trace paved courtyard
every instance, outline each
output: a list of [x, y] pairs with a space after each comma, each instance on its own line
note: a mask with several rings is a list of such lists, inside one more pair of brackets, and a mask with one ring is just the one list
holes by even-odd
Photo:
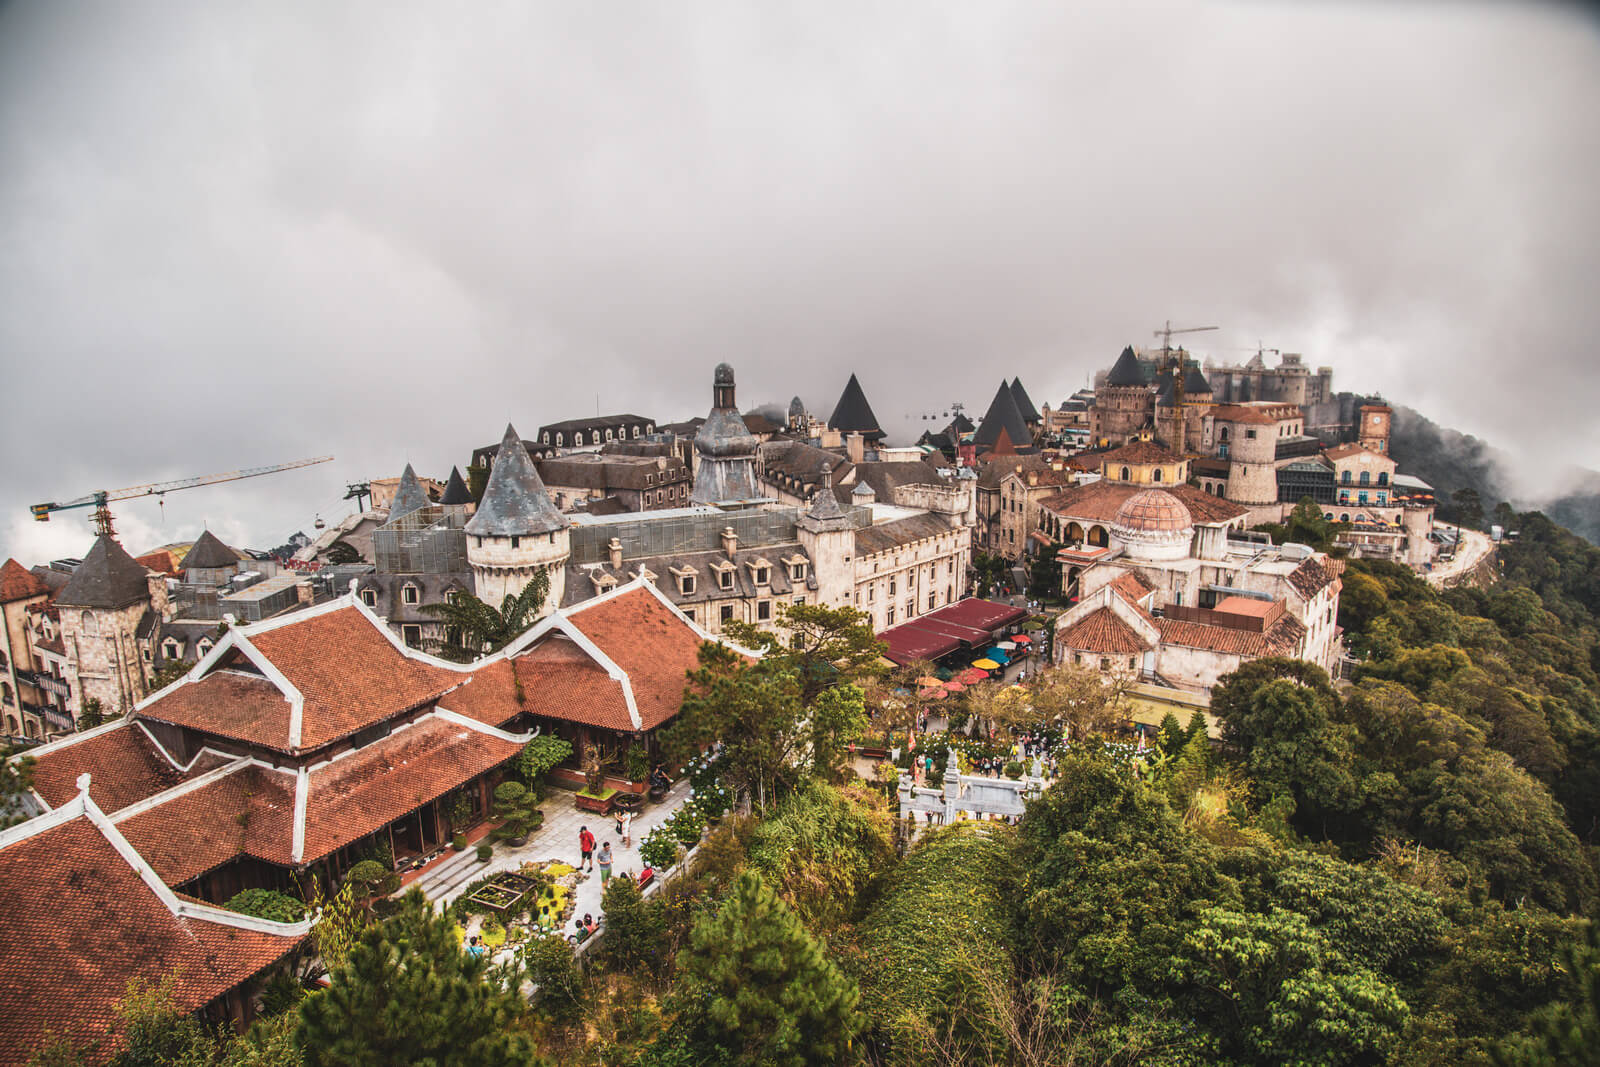
[[[637, 851], [645, 835], [671, 815], [688, 797], [689, 784], [686, 778], [675, 783], [662, 803], [646, 803], [645, 810], [635, 818], [631, 830], [632, 847], [624, 848], [616, 832], [614, 818], [577, 810], [573, 792], [551, 788], [540, 806], [545, 816], [543, 825], [521, 848], [497, 843], [490, 861], [479, 864], [474, 847], [448, 856], [425, 870], [413, 884], [441, 911], [472, 883], [498, 871], [515, 870], [524, 862], [562, 861], [576, 867], [581, 859], [578, 841], [580, 827], [587, 826], [596, 839], [597, 847], [611, 841], [614, 874], [638, 873], [644, 865]], [[576, 887], [574, 917], [580, 918], [588, 912], [598, 920], [602, 914], [599, 870], [597, 864], [593, 873], [583, 878]], [[573, 933], [571, 918], [562, 932]]]

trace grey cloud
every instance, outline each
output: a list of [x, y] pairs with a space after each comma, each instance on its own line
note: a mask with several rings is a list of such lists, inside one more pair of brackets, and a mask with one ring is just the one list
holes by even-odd
[[1593, 22], [1562, 8], [1521, 5], [1187, 4], [1107, 8], [950, 4], [469, 5], [14, 5], [0, 9], [0, 332], [9, 395], [25, 399], [0, 425], [7, 456], [0, 530], [11, 552], [67, 550], [61, 526], [35, 529], [22, 509], [34, 499], [332, 451], [338, 466], [170, 497], [166, 525], [147, 504], [128, 511], [147, 537], [190, 536], [204, 517], [260, 544], [337, 505], [345, 481], [396, 472], [406, 460], [441, 474], [513, 419], [521, 428], [602, 408], [684, 418], [708, 407], [710, 367], [732, 361], [748, 404], [799, 394], [824, 415], [854, 369], [884, 423], [906, 428], [957, 398], [981, 407], [1001, 375], [1020, 374], [1038, 402], [1062, 396], [1167, 317], [1224, 326], [1198, 349], [1228, 360], [1258, 340], [1335, 366], [1341, 386], [1380, 391], [1496, 444], [1535, 469], [1552, 451], [1600, 467], [1587, 349], [1600, 323], [1590, 291], [1600, 268], [1600, 205], [1589, 189], [1600, 155], [1600, 44]]

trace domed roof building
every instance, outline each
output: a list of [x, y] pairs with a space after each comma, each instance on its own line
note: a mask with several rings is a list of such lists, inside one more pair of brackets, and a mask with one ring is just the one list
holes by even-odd
[[756, 479], [755, 464], [759, 443], [744, 422], [736, 406], [734, 372], [730, 365], [722, 363], [714, 369], [713, 408], [695, 438], [695, 448], [701, 457], [690, 499], [695, 504], [710, 504], [757, 499], [762, 495]]
[[1188, 508], [1175, 496], [1165, 490], [1152, 488], [1140, 491], [1129, 497], [1118, 510], [1112, 522], [1110, 532], [1115, 542], [1120, 542], [1129, 557], [1142, 560], [1172, 560], [1188, 556], [1195, 532], [1193, 518]]

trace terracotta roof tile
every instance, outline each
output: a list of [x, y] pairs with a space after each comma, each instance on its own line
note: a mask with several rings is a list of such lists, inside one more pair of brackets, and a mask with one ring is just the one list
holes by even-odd
[[254, 932], [195, 918], [178, 918], [146, 885], [94, 824], [80, 817], [0, 849], [0, 899], [7, 901], [7, 919], [0, 927], [0, 1062], [21, 1063], [50, 1034], [90, 1038], [105, 1036], [114, 1020], [115, 1004], [133, 980], [157, 981], [173, 975], [179, 1005], [196, 1010], [285, 956], [301, 939]]
[[1256, 657], [1265, 656], [1292, 656], [1296, 654], [1298, 644], [1306, 632], [1305, 627], [1293, 616], [1286, 613], [1264, 633], [1250, 631], [1205, 623], [1181, 621], [1165, 618], [1156, 620], [1163, 644], [1173, 644], [1227, 654]]
[[308, 789], [302, 862], [310, 863], [373, 832], [513, 757], [523, 749], [520, 743], [496, 738], [435, 717], [427, 719], [311, 772]]
[[7, 559], [3, 566], [0, 566], [0, 603], [6, 603], [50, 594], [50, 589], [43, 581], [14, 559]]
[[1135, 630], [1108, 608], [1102, 607], [1090, 613], [1056, 636], [1056, 642], [1060, 647], [1106, 655], [1132, 655], [1144, 651], [1148, 646]]
[[251, 765], [117, 822], [118, 828], [169, 886], [181, 885], [240, 856], [249, 855], [282, 866], [292, 866], [294, 775]]
[[1211, 408], [1211, 414], [1214, 420], [1242, 424], [1274, 424], [1287, 418], [1294, 418], [1296, 410], [1284, 411], [1285, 405], [1274, 404], [1268, 407], [1257, 407], [1238, 404], [1226, 404]]
[[575, 625], [629, 676], [643, 729], [653, 729], [680, 712], [688, 672], [698, 668], [698, 650], [703, 641], [697, 632], [648, 590], [637, 589], [572, 614]]
[[86, 771], [91, 773], [91, 796], [104, 811], [112, 813], [223, 764], [227, 757], [204, 753], [187, 773], [179, 771], [161, 754], [143, 731], [128, 722], [100, 734], [67, 744], [45, 746], [35, 751], [34, 790], [54, 809], [77, 796], [76, 778]]
[[188, 727], [207, 734], [264, 745], [287, 751], [291, 705], [274, 684], [260, 675], [220, 668], [196, 682], [171, 686], [154, 702], [139, 713], [141, 718]]
[[1184, 457], [1150, 441], [1137, 440], [1100, 454], [1096, 457], [1103, 464], [1169, 464], [1182, 462]]
[[135, 561], [147, 569], [171, 576], [177, 576], [180, 571], [173, 553], [169, 550], [162, 549], [137, 557]]
[[1302, 562], [1288, 577], [1289, 584], [1303, 597], [1309, 599], [1338, 578], [1339, 571], [1328, 565], [1333, 561], [1317, 556], [1311, 556]]

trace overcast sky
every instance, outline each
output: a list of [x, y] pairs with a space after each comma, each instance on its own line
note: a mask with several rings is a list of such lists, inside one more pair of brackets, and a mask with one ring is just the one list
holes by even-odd
[[543, 421], [630, 410], [668, 421], [706, 412], [715, 363], [733, 363], [744, 408], [799, 395], [826, 416], [852, 369], [892, 433], [959, 399], [982, 412], [1002, 375], [1020, 375], [1037, 403], [1056, 402], [1164, 321], [1223, 327], [1194, 339], [1198, 354], [1241, 360], [1257, 342], [1336, 367], [1335, 387], [1377, 391], [1522, 456], [1530, 469], [1565, 459], [1600, 468], [1594, 345], [1600, 330], [1600, 34], [1590, 16], [1536, 5], [1234, 4], [861, 3], [385, 3], [15, 3], [0, 7], [0, 345], [6, 401], [0, 419], [0, 558], [81, 554], [90, 538], [76, 516], [35, 525], [26, 505], [92, 491], [333, 452], [337, 463], [117, 508], [128, 548], [195, 536], [204, 521], [231, 542], [265, 546], [342, 511], [345, 482], [397, 473], [406, 460], [439, 477], [513, 422], [530, 438]]

